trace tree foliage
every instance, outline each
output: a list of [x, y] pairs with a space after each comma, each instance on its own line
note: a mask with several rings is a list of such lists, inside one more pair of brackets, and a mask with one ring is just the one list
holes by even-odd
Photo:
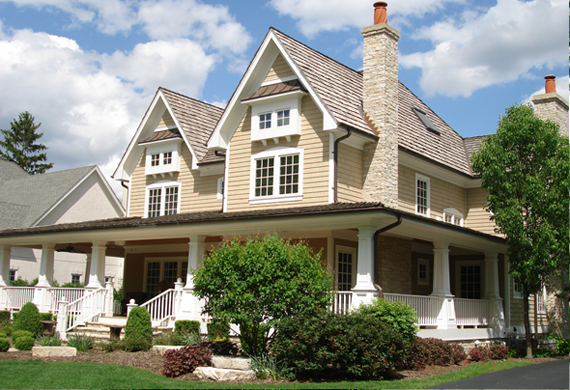
[[482, 177], [482, 187], [489, 191], [487, 208], [496, 224], [496, 231], [506, 236], [511, 276], [519, 285], [524, 298], [525, 326], [527, 342], [527, 355], [532, 354], [530, 342], [529, 295], [540, 292], [548, 276], [568, 267], [568, 255], [569, 239], [568, 234], [569, 146], [568, 139], [560, 135], [558, 125], [551, 121], [544, 121], [536, 116], [530, 103], [509, 107], [499, 123], [497, 134], [486, 138], [482, 144], [480, 150], [473, 157], [473, 168]]
[[0, 129], [0, 132], [3, 134], [4, 140], [0, 140], [0, 159], [13, 162], [20, 166], [22, 169], [31, 174], [40, 174], [52, 168], [53, 163], [46, 163], [47, 159], [46, 153], [47, 147], [36, 142], [44, 135], [36, 131], [42, 124], [34, 124], [35, 118], [27, 111], [19, 114], [18, 120], [15, 120], [10, 123], [12, 129], [8, 130]]
[[203, 265], [194, 274], [195, 295], [206, 300], [203, 312], [222, 321], [240, 325], [242, 343], [247, 344], [248, 351], [252, 356], [261, 353], [275, 334], [270, 332], [269, 328], [277, 324], [281, 319], [304, 313], [313, 313], [330, 305], [332, 296], [332, 278], [320, 261], [320, 254], [315, 255], [309, 247], [303, 243], [294, 244], [270, 234], [262, 238], [251, 238], [243, 244], [235, 240], [229, 243], [223, 243], [205, 259]]

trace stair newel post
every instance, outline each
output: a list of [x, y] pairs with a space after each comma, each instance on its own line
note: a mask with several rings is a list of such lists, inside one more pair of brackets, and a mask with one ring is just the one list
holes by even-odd
[[105, 316], [107, 317], [111, 317], [113, 316], [113, 312], [114, 294], [113, 282], [109, 281], [108, 280], [105, 284], [106, 293], [105, 298]]
[[68, 319], [68, 303], [66, 298], [67, 297], [63, 296], [58, 303], [58, 310], [56, 327], [56, 331], [59, 336], [60, 340], [67, 340], [66, 336]]
[[182, 304], [183, 292], [184, 283], [183, 283], [181, 278], [178, 278], [176, 283], [175, 281], [175, 290], [174, 311], [173, 313], [175, 318], [174, 319], [175, 321], [178, 317], [181, 309]]
[[127, 319], [132, 309], [138, 306], [138, 304], [136, 304], [134, 299], [130, 299], [129, 303], [127, 305]]

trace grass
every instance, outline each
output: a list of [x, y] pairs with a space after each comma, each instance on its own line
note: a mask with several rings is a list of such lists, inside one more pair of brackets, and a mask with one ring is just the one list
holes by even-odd
[[129, 389], [137, 388], [144, 389], [239, 388], [296, 388], [319, 389], [335, 388], [368, 389], [413, 389], [424, 388], [468, 378], [478, 375], [531, 364], [526, 362], [506, 361], [481, 363], [456, 371], [426, 379], [418, 380], [412, 379], [397, 381], [366, 381], [356, 382], [298, 383], [271, 385], [264, 383], [254, 384], [228, 384], [222, 383], [182, 381], [163, 377], [138, 368], [107, 364], [75, 362], [45, 362], [36, 360], [24, 361], [0, 360], [0, 381], [2, 388], [21, 389], [64, 389], [75, 388], [92, 389], [96, 388]]

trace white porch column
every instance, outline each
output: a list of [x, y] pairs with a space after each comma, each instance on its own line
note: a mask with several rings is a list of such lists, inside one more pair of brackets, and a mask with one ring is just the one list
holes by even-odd
[[54, 258], [55, 244], [50, 243], [48, 244], [42, 244], [42, 253], [40, 263], [40, 269], [37, 286], [35, 286], [33, 302], [38, 308], [39, 312], [48, 312], [50, 308], [50, 301], [49, 290], [52, 286], [54, 266]]
[[431, 295], [439, 297], [440, 305], [440, 309], [437, 320], [437, 329], [450, 329], [457, 328], [453, 296], [450, 290], [449, 252], [449, 242], [434, 242], [434, 288]]
[[87, 254], [86, 255], [86, 265], [84, 281], [84, 286], [87, 286], [89, 283], [89, 277], [91, 269], [91, 254], [89, 253]]
[[11, 246], [0, 245], [0, 310], [4, 310], [7, 308], [8, 304], [7, 300], [8, 298], [7, 292], [5, 288], [9, 285], [10, 257], [11, 259]]
[[374, 298], [378, 295], [373, 283], [374, 262], [374, 255], [373, 250], [374, 246], [373, 239], [374, 234], [377, 228], [373, 226], [359, 226], [358, 243], [357, 275], [355, 287], [353, 289], [351, 309], [357, 308], [362, 304], [368, 304], [372, 302]]
[[105, 267], [105, 260], [106, 242], [101, 241], [99, 242], [93, 242], [92, 245], [91, 263], [89, 275], [89, 284], [85, 285], [87, 289], [98, 289], [103, 288]]
[[113, 282], [108, 281], [110, 282], [105, 282], [106, 295], [105, 300], [105, 316], [108, 317], [113, 317], [114, 298], [113, 295], [114, 291], [113, 284]]
[[197, 269], [203, 263], [205, 243], [205, 236], [197, 236], [190, 236], [188, 259], [188, 268], [186, 284], [183, 289], [182, 299], [181, 299], [178, 319], [197, 320], [201, 319], [202, 304], [198, 298], [193, 295], [194, 287], [192, 271]]
[[489, 326], [494, 327], [505, 328], [505, 316], [502, 301], [499, 290], [499, 273], [498, 266], [499, 262], [498, 257], [498, 253], [494, 252], [485, 252], [485, 292], [484, 299], [489, 299]]

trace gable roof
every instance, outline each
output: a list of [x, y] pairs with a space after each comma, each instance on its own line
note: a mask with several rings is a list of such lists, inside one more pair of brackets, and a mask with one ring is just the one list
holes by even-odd
[[0, 183], [5, 181], [10, 180], [21, 178], [25, 178], [30, 175], [14, 162], [2, 160], [0, 158]]
[[[96, 166], [88, 166], [79, 168], [42, 174], [21, 176], [2, 181], [0, 188], [0, 230], [32, 227], [39, 223], [41, 219], [70, 194], [70, 192], [91, 174], [96, 172], [104, 179]], [[0, 171], [7, 166], [4, 162], [0, 161]], [[108, 191], [113, 191], [108, 187]]]

